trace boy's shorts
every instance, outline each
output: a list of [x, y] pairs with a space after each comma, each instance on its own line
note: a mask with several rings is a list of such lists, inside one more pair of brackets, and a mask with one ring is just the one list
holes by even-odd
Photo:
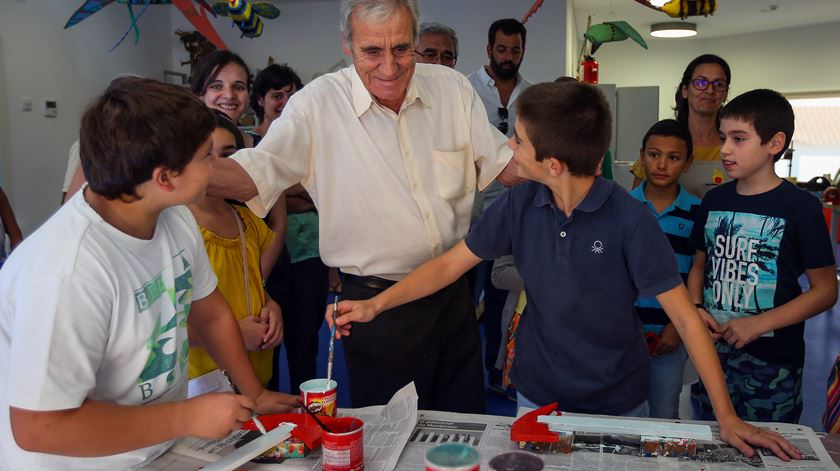
[[[716, 347], [726, 381], [729, 394], [736, 413], [742, 420], [773, 422], [798, 423], [802, 410], [802, 383], [803, 363], [768, 363], [723, 342], [717, 342]], [[710, 400], [701, 381], [692, 386], [692, 398], [695, 408], [695, 412], [698, 420], [715, 420]]]

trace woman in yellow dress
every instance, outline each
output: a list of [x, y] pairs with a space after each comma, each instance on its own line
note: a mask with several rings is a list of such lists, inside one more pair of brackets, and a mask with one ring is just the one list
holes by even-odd
[[[267, 251], [275, 235], [262, 220], [245, 207], [230, 204], [220, 197], [205, 195], [202, 199], [188, 206], [199, 226], [211, 264], [218, 277], [218, 288], [237, 317], [244, 342], [252, 364], [261, 382], [265, 385], [271, 376], [274, 348], [281, 342], [283, 330], [279, 306], [263, 291], [263, 280], [277, 259]], [[217, 126], [213, 134], [212, 159], [228, 157], [242, 145], [238, 130], [223, 113], [217, 111]], [[190, 379], [217, 369], [206, 350], [194, 343], [194, 337], [190, 336], [191, 345], [188, 362]]]

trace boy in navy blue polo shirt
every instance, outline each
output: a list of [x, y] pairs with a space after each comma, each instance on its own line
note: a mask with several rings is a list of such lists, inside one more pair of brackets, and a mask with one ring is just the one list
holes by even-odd
[[[837, 300], [837, 283], [833, 250], [819, 200], [774, 174], [774, 167], [789, 145], [794, 129], [794, 113], [786, 98], [771, 90], [754, 90], [736, 97], [721, 112], [721, 158], [725, 171], [734, 180], [708, 192], [704, 198], [691, 237], [692, 245], [698, 250], [689, 278], [689, 288], [694, 299], [702, 304], [701, 313], [720, 340], [716, 346], [736, 413], [745, 420], [797, 423], [802, 409], [802, 369], [804, 361], [804, 321], [832, 306]], [[693, 392], [700, 405], [700, 417], [712, 416], [708, 395], [702, 385]], [[804, 271], [811, 287], [803, 293], [797, 281]]]
[[[694, 250], [688, 242], [696, 212], [701, 200], [688, 192], [679, 182], [680, 177], [691, 165], [693, 148], [691, 135], [686, 128], [673, 119], [665, 119], [654, 124], [644, 136], [640, 153], [640, 161], [645, 171], [646, 180], [632, 191], [631, 195], [646, 204], [656, 218], [660, 227], [666, 235], [676, 256], [680, 275], [685, 282], [694, 258]], [[650, 383], [648, 397], [651, 417], [674, 419], [678, 418], [679, 398], [687, 353], [674, 325], [654, 297], [638, 298], [635, 304], [648, 345], [650, 366]]]
[[[594, 175], [610, 141], [611, 115], [602, 92], [592, 85], [571, 82], [538, 84], [527, 89], [517, 101], [515, 135], [510, 141], [520, 176], [531, 180], [502, 195], [473, 227], [467, 238], [445, 253], [424, 264], [399, 283], [368, 301], [346, 301], [339, 303], [338, 335], [349, 335], [351, 322], [368, 322], [385, 309], [429, 295], [483, 260], [512, 254], [526, 287], [528, 304], [517, 331], [517, 350], [511, 375], [525, 403], [546, 404], [556, 400], [564, 411], [609, 414], [644, 413], [648, 384], [647, 349], [632, 305], [638, 294], [657, 297], [684, 340], [702, 378], [707, 380], [723, 438], [749, 456], [755, 453], [746, 442], [772, 449], [780, 458], [799, 457], [798, 452], [779, 435], [748, 425], [736, 416], [727, 395], [722, 374], [708, 332], [682, 283], [669, 243], [648, 209], [615, 184]], [[459, 339], [443, 339], [454, 344]]]

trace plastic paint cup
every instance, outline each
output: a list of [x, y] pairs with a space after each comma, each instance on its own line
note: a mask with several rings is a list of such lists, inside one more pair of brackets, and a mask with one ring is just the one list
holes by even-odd
[[539, 457], [530, 453], [519, 451], [512, 451], [499, 454], [489, 461], [489, 469], [496, 471], [541, 471], [544, 467], [544, 461]]
[[364, 424], [361, 420], [350, 417], [343, 417], [329, 421], [330, 432], [324, 431], [322, 435], [322, 465], [324, 471], [364, 471], [364, 443], [363, 428]]
[[337, 412], [337, 382], [334, 380], [320, 379], [313, 379], [300, 384], [300, 398], [302, 404], [315, 414], [324, 416], [335, 417]]
[[426, 465], [426, 471], [479, 471], [481, 458], [477, 449], [473, 446], [461, 443], [445, 443], [434, 447], [426, 453], [425, 461]]

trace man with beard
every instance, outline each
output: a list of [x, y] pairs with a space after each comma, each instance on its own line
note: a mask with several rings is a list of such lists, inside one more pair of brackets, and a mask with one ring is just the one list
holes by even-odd
[[[468, 78], [482, 100], [490, 122], [509, 138], [513, 135], [515, 122], [514, 104], [519, 94], [532, 84], [518, 73], [525, 53], [526, 29], [520, 21], [511, 18], [494, 21], [488, 31], [487, 55], [491, 62], [471, 74]], [[502, 386], [502, 372], [495, 365], [502, 337], [501, 319], [507, 293], [492, 286], [491, 281], [492, 261], [484, 261], [476, 267], [476, 276], [475, 299], [484, 291], [484, 309], [483, 320], [485, 324], [486, 347], [484, 358], [485, 367], [488, 372], [488, 382], [490, 390], [515, 400], [515, 394]], [[502, 185], [495, 183], [477, 195], [472, 217], [473, 222], [477, 220], [483, 212], [505, 190]]]

